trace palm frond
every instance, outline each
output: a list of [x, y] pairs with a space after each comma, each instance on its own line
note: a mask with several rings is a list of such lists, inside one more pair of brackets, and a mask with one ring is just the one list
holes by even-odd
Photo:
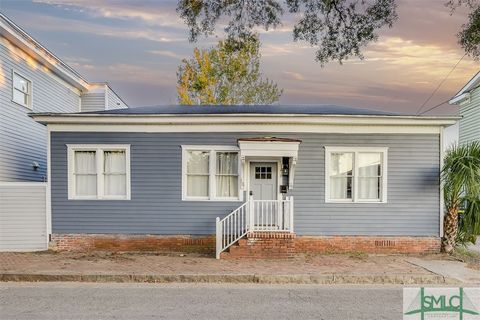
[[446, 212], [457, 212], [461, 205], [465, 204], [465, 210], [460, 214], [458, 236], [457, 240], [461, 243], [473, 242], [480, 233], [480, 142], [476, 141], [459, 146], [453, 146], [448, 150], [444, 159], [444, 163], [441, 174], [443, 184], [444, 196], [444, 201]]

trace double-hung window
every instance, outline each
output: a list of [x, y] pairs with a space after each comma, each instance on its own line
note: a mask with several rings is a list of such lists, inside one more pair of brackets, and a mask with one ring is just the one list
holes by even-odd
[[226, 146], [182, 146], [183, 165], [182, 184], [182, 196], [183, 200], [226, 200], [236, 201], [240, 200], [239, 183], [239, 159], [238, 148]]
[[32, 85], [31, 81], [17, 73], [18, 72], [12, 71], [12, 101], [20, 105], [32, 109]]
[[130, 200], [130, 149], [129, 145], [68, 145], [68, 193], [69, 199], [88, 199], [111, 200]]
[[326, 202], [386, 202], [387, 196], [387, 148], [349, 147], [325, 147], [326, 153], [326, 173], [325, 190]]

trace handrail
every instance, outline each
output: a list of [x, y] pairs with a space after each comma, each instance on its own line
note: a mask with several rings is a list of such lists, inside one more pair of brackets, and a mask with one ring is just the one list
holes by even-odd
[[216, 217], [216, 258], [220, 259], [220, 253], [224, 251], [243, 237], [249, 232], [293, 232], [293, 197], [288, 197], [284, 200], [250, 200], [246, 202], [222, 219]]
[[247, 233], [247, 229], [249, 214], [248, 216], [249, 205], [249, 201], [247, 201], [228, 215], [222, 219], [218, 217], [216, 219], [216, 258], [219, 259], [220, 257], [220, 253], [224, 251], [233, 244], [241, 238]]

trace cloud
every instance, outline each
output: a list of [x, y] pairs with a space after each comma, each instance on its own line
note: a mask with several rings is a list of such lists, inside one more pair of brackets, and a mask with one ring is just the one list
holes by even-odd
[[260, 49], [263, 57], [283, 56], [290, 55], [288, 56], [295, 55], [302, 55], [304, 50], [308, 49], [312, 51], [312, 56], [310, 62], [314, 59], [312, 47], [308, 45], [301, 44], [296, 42], [278, 43], [267, 43], [262, 44]]
[[468, 9], [460, 8], [452, 14], [449, 8], [444, 5], [448, 1], [438, 0], [397, 0], [397, 11], [399, 17], [391, 29], [384, 28], [380, 33], [380, 36], [395, 37], [412, 40], [417, 43], [427, 44], [431, 44], [448, 49], [453, 49], [458, 47], [456, 35], [460, 29], [462, 24], [467, 22]]
[[[447, 49], [439, 45], [418, 43], [411, 40], [394, 37], [386, 37], [377, 43], [369, 47], [364, 53], [367, 62], [379, 62], [377, 65], [384, 70], [397, 70], [402, 73], [408, 73], [414, 82], [422, 83], [430, 79], [440, 79], [446, 76], [457, 62], [461, 59], [464, 54], [460, 48]], [[468, 58], [464, 58], [457, 68], [455, 72], [451, 74], [450, 79], [464, 78], [463, 73], [478, 68], [478, 64]]]
[[30, 29], [40, 30], [54, 32], [64, 31], [89, 34], [100, 36], [113, 37], [127, 39], [142, 39], [157, 42], [169, 43], [170, 42], [179, 42], [186, 41], [185, 36], [179, 36], [178, 32], [171, 32], [160, 30], [157, 28], [149, 28], [140, 26], [132, 27], [121, 26], [117, 25], [113, 26], [96, 23], [84, 20], [77, 20], [62, 18], [54, 16], [41, 14], [33, 14], [25, 13], [26, 16], [30, 15], [32, 19], [26, 19], [25, 25]]
[[[266, 77], [275, 81], [285, 90], [280, 103], [328, 103], [414, 113], [462, 56], [463, 52], [457, 43], [456, 34], [466, 19], [465, 12], [456, 12], [452, 16], [442, 0], [397, 0], [399, 17], [391, 29], [381, 29], [378, 43], [371, 43], [363, 52], [366, 60], [352, 59], [342, 65], [332, 62], [323, 68], [314, 61], [316, 48], [304, 42], [293, 42], [291, 32], [297, 16], [286, 13], [279, 28], [265, 32], [261, 28], [257, 29], [261, 34], [262, 71]], [[201, 38], [197, 44], [189, 44], [186, 27], [175, 11], [177, 1], [78, 0], [35, 0], [42, 4], [22, 6], [13, 1], [8, 3], [2, 10], [13, 12], [19, 23], [27, 30], [41, 35], [51, 49], [59, 52], [64, 60], [92, 80], [110, 81], [132, 105], [175, 102], [175, 90], [177, 61], [194, 46], [207, 47], [219, 40], [215, 37]], [[448, 98], [464, 85], [480, 67], [466, 56], [428, 104], [432, 106]], [[445, 113], [455, 113], [453, 109], [445, 108]], [[218, 32], [224, 25], [222, 20], [218, 25]], [[82, 55], [91, 59], [82, 59]]]
[[142, 4], [136, 1], [106, 0], [34, 0], [34, 2], [62, 7], [71, 10], [72, 8], [94, 17], [101, 17], [113, 19], [119, 19], [126, 20], [137, 19], [151, 25], [166, 27], [185, 28], [182, 21], [175, 12], [175, 7], [172, 2], [158, 1], [149, 2], [146, 4]]
[[166, 73], [162, 70], [153, 66], [142, 66], [134, 64], [117, 63], [97, 68], [96, 72], [106, 79], [118, 79], [125, 83], [125, 82], [135, 84], [146, 84], [144, 83], [159, 85], [170, 85], [176, 83], [176, 78], [169, 73]]
[[305, 80], [305, 77], [301, 74], [297, 72], [285, 71], [283, 71], [283, 74], [287, 76], [286, 78], [289, 79], [296, 80], [300, 81]]
[[168, 57], [178, 59], [182, 59], [185, 57], [172, 51], [164, 50], [151, 50], [147, 52], [154, 55], [155, 55]]

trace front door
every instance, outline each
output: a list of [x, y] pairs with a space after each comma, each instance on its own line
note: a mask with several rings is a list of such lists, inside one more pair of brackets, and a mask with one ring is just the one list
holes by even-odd
[[251, 195], [254, 201], [251, 208], [254, 213], [254, 223], [256, 230], [261, 230], [265, 231], [277, 229], [278, 223], [278, 203], [276, 202], [278, 193], [277, 180], [277, 164], [273, 162], [252, 162], [250, 165], [250, 187]]
[[278, 191], [277, 180], [277, 163], [273, 162], [251, 162], [250, 167], [250, 191], [252, 195], [254, 200], [277, 200]]

